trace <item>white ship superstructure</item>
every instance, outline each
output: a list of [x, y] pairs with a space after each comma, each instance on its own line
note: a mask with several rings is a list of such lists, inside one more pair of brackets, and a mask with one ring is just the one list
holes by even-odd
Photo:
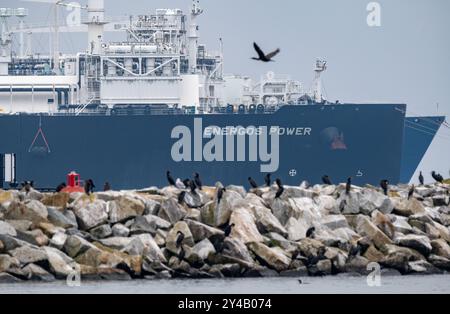
[[[224, 76], [222, 39], [218, 40], [219, 51], [212, 52], [199, 42], [198, 18], [203, 12], [198, 1], [193, 1], [188, 16], [179, 9], [158, 9], [155, 13], [132, 16], [126, 22], [114, 24], [113, 19], [105, 16], [104, 0], [89, 0], [87, 6], [78, 8], [85, 11], [86, 16], [78, 27], [88, 32], [86, 50], [72, 55], [64, 55], [59, 52], [59, 36], [70, 27], [58, 25], [58, 7], [74, 5], [58, 0], [55, 5], [55, 24], [47, 29], [52, 37], [52, 47], [48, 55], [32, 53], [31, 39], [33, 28], [25, 26], [23, 22], [28, 13], [26, 9], [0, 9], [1, 34], [0, 59], [0, 111], [5, 113], [26, 112], [51, 114], [66, 110], [77, 114], [101, 108], [107, 111], [116, 108], [147, 108], [156, 107], [179, 108], [191, 108], [197, 112], [214, 112], [213, 108], [232, 106], [300, 104], [304, 93], [302, 85], [286, 76], [279, 76], [270, 71], [257, 83], [249, 78], [233, 75]], [[123, 40], [116, 42], [104, 42], [104, 32], [111, 30], [123, 32]], [[12, 40], [18, 38], [19, 51], [12, 51]], [[311, 99], [322, 102], [321, 95], [311, 91]], [[8, 25], [17, 18], [17, 25]], [[318, 91], [321, 83], [317, 83]]]

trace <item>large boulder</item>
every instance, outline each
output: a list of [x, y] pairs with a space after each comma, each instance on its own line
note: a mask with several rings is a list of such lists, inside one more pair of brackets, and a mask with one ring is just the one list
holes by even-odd
[[133, 240], [121, 251], [133, 256], [143, 256], [147, 258], [147, 260], [154, 262], [154, 261], [167, 262], [167, 261], [163, 253], [155, 241], [153, 237], [149, 234], [143, 234], [133, 237]]
[[161, 207], [158, 214], [159, 217], [173, 224], [183, 219], [187, 215], [187, 211], [173, 198], [170, 198], [162, 202]]
[[394, 210], [395, 214], [408, 217], [412, 215], [420, 214], [425, 212], [425, 208], [421, 202], [414, 198], [409, 199], [399, 198], [393, 198]]
[[394, 206], [392, 202], [389, 197], [373, 189], [368, 188], [363, 190], [360, 199], [360, 209], [362, 214], [370, 215], [374, 210], [378, 210], [384, 214], [389, 214], [393, 212]]
[[75, 216], [74, 216], [72, 211], [66, 210], [60, 210], [57, 208], [53, 207], [49, 207], [47, 208], [48, 214], [48, 219], [53, 225], [67, 229], [70, 228], [78, 228], [78, 225]]
[[450, 259], [450, 247], [448, 243], [444, 240], [442, 239], [439, 239], [431, 241], [432, 251], [433, 254], [449, 259]]
[[219, 204], [216, 204], [214, 215], [214, 226], [220, 226], [224, 225], [228, 223], [234, 209], [244, 198], [237, 192], [233, 190], [227, 190], [224, 194]]
[[100, 200], [95, 200], [97, 201], [87, 203], [85, 206], [74, 208], [74, 212], [78, 220], [80, 229], [85, 230], [89, 230], [100, 225], [104, 224], [108, 219], [106, 204], [105, 202]]
[[288, 239], [291, 241], [298, 241], [306, 237], [306, 233], [310, 226], [305, 223], [306, 222], [301, 219], [296, 219], [292, 217], [291, 217], [286, 224], [286, 229], [288, 233]]
[[117, 250], [121, 250], [127, 246], [133, 239], [134, 238], [122, 237], [110, 237], [112, 238], [108, 238], [99, 240], [99, 243], [106, 247]]
[[[200, 259], [201, 260], [206, 260], [210, 254], [214, 254], [216, 253], [215, 249], [213, 245], [208, 239], [204, 239], [195, 245], [192, 249], [190, 253], [195, 254], [196, 258]], [[187, 258], [188, 258], [189, 261], [189, 255]]]
[[90, 234], [95, 238], [97, 239], [101, 239], [109, 237], [112, 235], [112, 230], [109, 224], [105, 224], [94, 228], [90, 230]]
[[291, 263], [291, 259], [282, 253], [278, 250], [269, 247], [262, 243], [253, 242], [248, 244], [249, 249], [264, 263], [271, 268], [279, 272], [284, 271], [288, 269]]
[[66, 193], [56, 193], [54, 194], [48, 194], [43, 197], [41, 201], [41, 203], [48, 207], [53, 207], [61, 209], [67, 208], [66, 207], [70, 199], [70, 194]]
[[355, 215], [360, 213], [360, 201], [362, 197], [362, 193], [359, 191], [351, 191], [348, 195], [344, 193], [341, 194], [337, 201], [339, 205], [338, 205], [340, 210], [342, 214], [347, 215]]
[[418, 252], [412, 249], [405, 247], [401, 247], [394, 245], [387, 245], [386, 247], [385, 256], [380, 262], [381, 265], [388, 268], [392, 268], [397, 270], [404, 274], [408, 272], [410, 268], [409, 262], [424, 260], [426, 259]]
[[66, 254], [71, 257], [74, 258], [79, 255], [85, 252], [89, 249], [91, 248], [95, 248], [95, 246], [83, 238], [77, 235], [69, 235], [64, 243], [63, 248], [63, 249]]
[[47, 255], [45, 251], [39, 248], [32, 246], [26, 245], [17, 248], [9, 252], [12, 256], [19, 260], [22, 266], [31, 263], [41, 262], [47, 260]]
[[149, 233], [154, 234], [156, 233], [157, 228], [151, 225], [150, 224], [146, 218], [142, 216], [139, 216], [135, 218], [133, 222], [130, 226], [130, 231], [132, 235]]
[[[5, 222], [9, 224], [11, 226], [17, 231], [29, 231], [31, 227], [34, 224], [30, 221], [26, 220], [6, 220]], [[0, 233], [1, 235], [1, 230]]]
[[52, 238], [50, 239], [49, 244], [50, 247], [53, 247], [59, 250], [62, 250], [66, 241], [67, 241], [68, 235], [64, 233], [60, 232], [54, 234]]
[[2, 221], [0, 221], [0, 235], [5, 235], [16, 236], [17, 234], [17, 233], [14, 227], [10, 224], [6, 222]]
[[325, 250], [325, 247], [323, 243], [317, 240], [309, 238], [306, 238], [301, 240], [297, 243], [300, 253], [308, 259], [317, 258], [320, 252]]
[[51, 282], [55, 280], [55, 277], [44, 269], [37, 265], [33, 264], [29, 264], [23, 268], [22, 267], [22, 271], [26, 274], [28, 280], [37, 281], [47, 282]]
[[39, 223], [43, 222], [47, 222], [48, 213], [47, 209], [43, 204], [36, 200], [31, 200], [24, 202], [17, 202], [15, 201], [10, 204], [7, 211], [4, 216], [5, 219], [20, 220], [27, 220], [32, 222], [35, 228]]
[[7, 271], [11, 268], [16, 268], [20, 267], [20, 261], [17, 259], [6, 254], [0, 254], [0, 273]]
[[118, 223], [112, 227], [112, 233], [114, 237], [128, 237], [130, 232], [129, 228], [128, 228], [122, 224]]
[[385, 246], [392, 243], [391, 239], [384, 233], [374, 224], [370, 220], [367, 216], [362, 215], [358, 215], [356, 222], [356, 227], [355, 229], [358, 234], [369, 237], [373, 242], [378, 249], [382, 251], [385, 249]]
[[408, 271], [409, 273], [413, 273], [425, 275], [437, 274], [442, 273], [442, 272], [433, 265], [425, 260], [421, 260], [419, 261], [408, 262]]
[[254, 261], [247, 247], [241, 240], [229, 237], [224, 240], [222, 254], [228, 256], [230, 256], [243, 261], [253, 264], [255, 262]]
[[320, 225], [330, 228], [331, 230], [335, 230], [341, 228], [348, 228], [349, 226], [346, 217], [342, 215], [328, 215], [321, 218]]
[[413, 228], [408, 222], [408, 218], [401, 216], [391, 215], [390, 217], [394, 227], [395, 231], [398, 232], [405, 234], [408, 234], [413, 232]]
[[145, 215], [147, 216], [143, 216], [146, 220], [148, 222], [149, 226], [155, 230], [163, 229], [164, 230], [168, 230], [172, 226], [170, 222], [163, 219], [157, 216], [153, 215]]
[[224, 232], [221, 230], [204, 224], [193, 220], [187, 220], [184, 222], [186, 222], [193, 236], [194, 241], [197, 242], [201, 241], [204, 239], [214, 237], [224, 237]]
[[166, 248], [171, 252], [174, 254], [179, 254], [180, 249], [176, 244], [177, 236], [178, 232], [182, 232], [184, 236], [183, 242], [180, 244], [185, 245], [189, 247], [193, 247], [195, 243], [194, 242], [193, 236], [191, 232], [187, 223], [183, 221], [179, 221], [181, 222], [176, 223], [172, 229], [169, 232], [166, 239]]
[[286, 237], [288, 234], [287, 230], [281, 224], [276, 217], [272, 214], [271, 210], [263, 206], [250, 204], [249, 208], [252, 212], [256, 220], [257, 226], [261, 233], [266, 233], [273, 232], [278, 233]]
[[49, 240], [47, 236], [39, 229], [34, 229], [36, 230], [28, 231], [18, 231], [17, 234], [17, 238], [27, 242], [33, 245], [39, 246], [43, 246], [47, 245]]
[[231, 215], [230, 221], [230, 225], [234, 224], [231, 234], [232, 237], [239, 239], [246, 244], [253, 242], [263, 242], [263, 237], [259, 232], [255, 222], [255, 218], [252, 213], [248, 210], [242, 207], [239, 207], [234, 209]]
[[335, 198], [329, 195], [319, 195], [315, 200], [316, 203], [320, 212], [325, 215], [332, 214], [340, 214], [339, 204], [338, 203]]
[[196, 191], [195, 193], [193, 192], [188, 192], [185, 194], [184, 201], [187, 206], [191, 208], [199, 208], [210, 201], [210, 199], [207, 194], [201, 191]]
[[44, 249], [47, 255], [50, 270], [57, 278], [61, 279], [65, 279], [77, 269], [77, 264], [73, 260], [73, 259], [69, 257], [62, 252], [57, 249], [49, 247], [45, 247]]
[[427, 256], [431, 253], [432, 249], [432, 246], [428, 237], [424, 236], [409, 234], [411, 235], [401, 236], [403, 237], [398, 237], [396, 241], [398, 245], [411, 248], [421, 253], [422, 255]]
[[140, 200], [127, 196], [122, 196], [117, 199], [109, 202], [108, 203], [109, 215], [109, 219], [111, 223], [116, 223], [125, 221], [135, 217], [140, 216], [144, 214], [145, 207], [144, 203]]

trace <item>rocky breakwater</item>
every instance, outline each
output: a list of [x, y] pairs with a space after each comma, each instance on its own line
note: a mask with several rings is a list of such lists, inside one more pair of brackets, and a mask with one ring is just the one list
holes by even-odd
[[276, 199], [277, 186], [248, 190], [238, 186], [228, 186], [218, 202], [216, 187], [206, 187], [194, 193], [171, 187], [161, 189], [153, 188], [140, 191], [102, 192], [91, 194], [41, 193], [37, 191], [0, 191], [0, 282], [44, 281], [63, 280], [75, 273], [83, 280], [126, 280], [144, 278], [172, 278], [176, 277], [201, 278], [285, 276], [321, 276], [342, 273], [368, 275], [367, 264], [378, 263], [384, 271], [399, 274], [435, 274], [450, 270], [450, 230], [449, 185], [438, 184], [418, 187], [408, 200], [409, 186], [393, 186], [387, 197], [375, 187], [353, 187], [347, 194], [345, 185], [285, 187], [282, 196]]

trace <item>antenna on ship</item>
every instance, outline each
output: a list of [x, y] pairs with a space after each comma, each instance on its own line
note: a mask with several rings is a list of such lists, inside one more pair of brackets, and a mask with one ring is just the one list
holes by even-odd
[[190, 72], [195, 74], [197, 70], [197, 64], [198, 42], [199, 35], [198, 32], [199, 28], [197, 22], [197, 17], [203, 13], [203, 9], [200, 6], [199, 0], [193, 0], [192, 2], [191, 11], [189, 31], [188, 41], [189, 53], [189, 64]]
[[324, 99], [323, 97], [322, 88], [321, 74], [325, 71], [327, 70], [327, 61], [319, 59], [317, 59], [314, 71], [315, 71], [315, 76], [313, 86], [312, 96], [315, 102], [320, 103], [322, 103]]

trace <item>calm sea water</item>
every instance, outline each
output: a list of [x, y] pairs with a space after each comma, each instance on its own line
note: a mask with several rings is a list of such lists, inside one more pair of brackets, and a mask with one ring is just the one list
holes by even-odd
[[321, 278], [302, 278], [303, 284], [299, 283], [298, 278], [271, 278], [249, 279], [199, 280], [144, 280], [124, 282], [82, 282], [80, 287], [68, 287], [65, 282], [47, 283], [33, 283], [0, 285], [0, 294], [16, 293], [21, 294], [35, 294], [39, 293], [50, 294], [56, 293], [69, 294], [97, 294], [101, 293], [114, 294], [165, 294], [169, 293], [182, 294], [284, 294], [288, 293], [297, 294], [323, 293], [328, 294], [338, 293], [351, 294], [369, 293], [386, 294], [433, 293], [446, 294], [450, 293], [450, 275], [440, 275], [436, 276], [405, 276], [381, 277], [381, 287], [369, 287], [365, 277], [353, 277], [341, 276]]

